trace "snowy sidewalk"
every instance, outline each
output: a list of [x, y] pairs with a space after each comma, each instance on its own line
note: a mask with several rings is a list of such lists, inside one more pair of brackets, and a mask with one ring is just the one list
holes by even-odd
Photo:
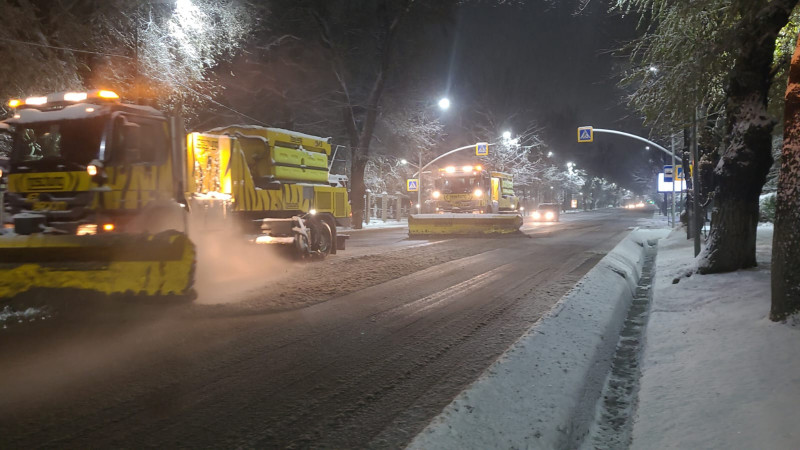
[[685, 232], [677, 231], [659, 242], [654, 298], [646, 334], [638, 406], [633, 432], [633, 449], [800, 449], [800, 406], [800, 324], [772, 323], [767, 317], [770, 305], [770, 279], [769, 266], [772, 238], [771, 228], [758, 228], [758, 268], [726, 274], [685, 276], [696, 266], [692, 254], [692, 242], [685, 239]]

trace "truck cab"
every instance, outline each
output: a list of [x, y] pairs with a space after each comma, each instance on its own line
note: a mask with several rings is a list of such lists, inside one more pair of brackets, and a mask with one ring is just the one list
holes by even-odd
[[517, 212], [519, 202], [513, 191], [513, 182], [510, 174], [485, 170], [481, 165], [465, 165], [463, 166], [450, 166], [440, 169], [434, 182], [434, 190], [431, 194], [431, 198], [427, 203], [427, 208], [430, 212], [441, 213], [475, 213], [480, 214], [510, 212]]
[[8, 183], [5, 201], [8, 212], [15, 217], [14, 226], [18, 234], [28, 234], [44, 229], [65, 234], [90, 234], [113, 231], [131, 231], [143, 222], [136, 219], [142, 212], [159, 204], [174, 203], [176, 198], [181, 198], [181, 169], [175, 166], [173, 135], [168, 118], [152, 107], [123, 104], [113, 91], [99, 90], [87, 92], [70, 92], [13, 101], [8, 105], [15, 107], [14, 115], [3, 122], [13, 139], [8, 162]]

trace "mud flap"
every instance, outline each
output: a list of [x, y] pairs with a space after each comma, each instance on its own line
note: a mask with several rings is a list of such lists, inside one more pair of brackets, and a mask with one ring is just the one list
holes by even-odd
[[336, 233], [336, 249], [339, 250], [345, 250], [346, 248], [346, 242], [350, 237], [350, 235], [344, 235]]

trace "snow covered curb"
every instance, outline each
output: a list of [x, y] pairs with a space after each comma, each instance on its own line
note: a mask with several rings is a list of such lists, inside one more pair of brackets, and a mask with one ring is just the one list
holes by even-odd
[[607, 255], [544, 317], [533, 326], [474, 383], [464, 391], [411, 442], [409, 449], [463, 448], [575, 448], [587, 434], [616, 347], [619, 331], [624, 321], [641, 272], [646, 240], [662, 238], [668, 230], [635, 230]]

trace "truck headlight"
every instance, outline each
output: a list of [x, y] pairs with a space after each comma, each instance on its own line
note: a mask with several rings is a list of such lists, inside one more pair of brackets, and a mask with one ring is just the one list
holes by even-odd
[[478, 198], [482, 197], [483, 193], [481, 189], [476, 189], [474, 192], [474, 196]]
[[436, 199], [440, 198], [441, 194], [439, 191], [433, 191], [432, 196], [435, 200]]
[[542, 217], [541, 216], [540, 212], [536, 211], [534, 211], [531, 215], [533, 219], [538, 220]]
[[553, 212], [551, 211], [549, 211], [545, 213], [545, 219], [548, 220], [553, 220], [554, 218], [555, 217]]

